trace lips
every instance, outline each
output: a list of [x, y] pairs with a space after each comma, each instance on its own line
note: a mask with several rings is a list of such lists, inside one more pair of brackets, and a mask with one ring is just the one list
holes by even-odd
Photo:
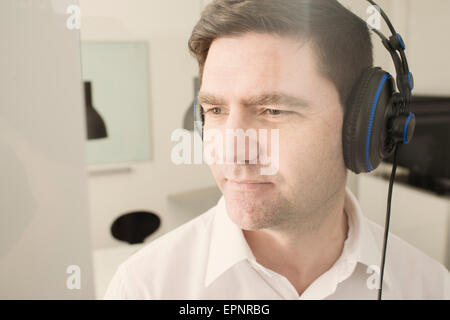
[[273, 183], [265, 181], [253, 180], [234, 180], [226, 179], [227, 184], [230, 188], [242, 191], [246, 191], [255, 190], [253, 191], [263, 190], [273, 186]]
[[269, 182], [264, 182], [252, 180], [244, 180], [240, 181], [232, 180], [228, 180], [231, 182], [239, 184], [258, 184], [271, 183]]

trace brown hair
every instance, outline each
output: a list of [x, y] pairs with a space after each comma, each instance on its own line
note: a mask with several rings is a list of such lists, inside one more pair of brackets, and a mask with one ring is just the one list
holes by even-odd
[[334, 83], [340, 95], [341, 104], [345, 106], [354, 84], [364, 69], [372, 66], [373, 62], [372, 44], [366, 23], [344, 7], [335, 0], [214, 0], [203, 11], [200, 19], [194, 28], [188, 43], [191, 54], [197, 59], [199, 66], [199, 77], [202, 81], [203, 70], [210, 46], [215, 39], [227, 36], [239, 36], [249, 32], [267, 33], [282, 36], [287, 36], [312, 40], [316, 54], [319, 59], [319, 68], [322, 74]]

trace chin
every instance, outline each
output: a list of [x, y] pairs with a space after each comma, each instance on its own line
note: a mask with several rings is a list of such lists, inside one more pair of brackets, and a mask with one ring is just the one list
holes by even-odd
[[242, 229], [247, 230], [257, 230], [270, 227], [273, 224], [275, 212], [268, 210], [268, 207], [262, 202], [254, 199], [232, 199], [226, 199], [226, 203], [227, 211], [228, 215], [233, 222]]

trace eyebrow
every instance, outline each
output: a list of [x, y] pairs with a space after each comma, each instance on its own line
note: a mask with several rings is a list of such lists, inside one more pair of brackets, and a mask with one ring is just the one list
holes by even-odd
[[[265, 93], [247, 98], [240, 101], [241, 104], [248, 107], [253, 106], [264, 106], [277, 104], [289, 107], [310, 107], [310, 102], [303, 98], [283, 93], [277, 92], [273, 92], [271, 93]], [[221, 98], [209, 93], [201, 92], [198, 97], [198, 104], [208, 104], [218, 106], [222, 106], [227, 104], [225, 99]]]

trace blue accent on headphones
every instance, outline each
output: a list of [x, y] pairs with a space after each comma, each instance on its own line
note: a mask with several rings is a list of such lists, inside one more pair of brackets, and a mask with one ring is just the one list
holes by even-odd
[[406, 48], [404, 44], [400, 35], [400, 34], [397, 33], [397, 37], [401, 46], [403, 49], [404, 51]]
[[383, 86], [390, 77], [391, 76], [387, 73], [386, 73], [381, 80], [379, 85], [373, 102], [372, 107], [369, 123], [367, 136], [366, 141], [366, 165], [369, 172], [373, 170], [370, 164], [369, 154], [370, 146], [370, 142], [372, 130], [373, 122], [375, 114], [375, 113]]
[[414, 113], [410, 113], [407, 119], [404, 127], [403, 138], [403, 142], [404, 144], [408, 144], [410, 142], [407, 139], [406, 134], [407, 136], [407, 131], [409, 123], [412, 117], [415, 117], [415, 114]]
[[408, 74], [408, 81], [411, 92], [414, 88], [414, 84], [413, 86], [411, 79], [412, 79], [412, 74], [410, 71]]

